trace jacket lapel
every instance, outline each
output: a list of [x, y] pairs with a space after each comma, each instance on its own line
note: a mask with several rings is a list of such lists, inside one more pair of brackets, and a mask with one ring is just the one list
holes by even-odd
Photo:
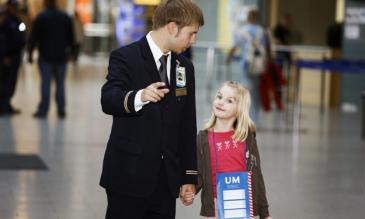
[[147, 41], [146, 37], [143, 37], [140, 41], [140, 43], [141, 53], [144, 60], [144, 68], [148, 73], [149, 77], [150, 76], [152, 83], [161, 81], [156, 64], [153, 57], [152, 53]]

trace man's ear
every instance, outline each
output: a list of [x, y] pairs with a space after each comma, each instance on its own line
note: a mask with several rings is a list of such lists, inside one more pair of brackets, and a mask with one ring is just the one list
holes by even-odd
[[178, 29], [178, 25], [174, 22], [169, 22], [166, 26], [168, 31], [170, 34], [175, 36], [178, 32], [179, 31]]

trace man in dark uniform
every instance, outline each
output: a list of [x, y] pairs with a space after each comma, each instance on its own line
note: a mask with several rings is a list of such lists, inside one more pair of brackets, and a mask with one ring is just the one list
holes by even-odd
[[25, 25], [21, 21], [18, 16], [18, 9], [19, 5], [17, 0], [8, 0], [6, 4], [6, 17], [4, 22], [4, 26], [7, 37], [7, 51], [4, 60], [5, 67], [3, 81], [4, 88], [3, 89], [3, 95], [1, 98], [0, 110], [0, 114], [16, 114], [20, 112], [19, 110], [14, 108], [11, 104], [11, 99], [14, 95], [18, 76], [18, 71], [21, 63], [22, 55], [22, 51], [25, 45], [26, 40], [25, 31]]
[[183, 204], [188, 205], [193, 202], [184, 198], [187, 193], [194, 193], [197, 180], [196, 153], [196, 121], [194, 68], [191, 62], [179, 54], [195, 42], [198, 30], [205, 22], [200, 8], [190, 0], [166, 0], [156, 9], [153, 19], [153, 30], [140, 40], [112, 52], [110, 58], [107, 80], [102, 89], [101, 104], [104, 112], [113, 116], [113, 124], [104, 159], [100, 185], [106, 189], [108, 203], [106, 219], [171, 219], [175, 218], [176, 200], [180, 192]]

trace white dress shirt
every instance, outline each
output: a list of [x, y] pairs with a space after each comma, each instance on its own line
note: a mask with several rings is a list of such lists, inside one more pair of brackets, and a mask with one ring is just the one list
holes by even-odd
[[[161, 65], [160, 61], [158, 60], [160, 59], [162, 55], [168, 55], [167, 64], [167, 76], [169, 83], [170, 81], [171, 59], [171, 51], [170, 51], [167, 53], [163, 53], [161, 50], [154, 41], [151, 36], [152, 31], [147, 34], [146, 38], [154, 59], [157, 69], [159, 69]], [[144, 105], [149, 103], [151, 101], [142, 102], [141, 97], [142, 90], [139, 90], [136, 95], [134, 101], [135, 110], [136, 112], [140, 110], [141, 110]]]

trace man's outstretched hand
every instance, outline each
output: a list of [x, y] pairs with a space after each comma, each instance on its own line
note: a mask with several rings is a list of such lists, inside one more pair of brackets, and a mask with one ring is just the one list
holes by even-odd
[[144, 102], [150, 101], [151, 102], [155, 103], [162, 100], [164, 97], [169, 91], [169, 89], [165, 88], [165, 83], [161, 82], [157, 82], [151, 84], [142, 91], [141, 97], [141, 101]]

